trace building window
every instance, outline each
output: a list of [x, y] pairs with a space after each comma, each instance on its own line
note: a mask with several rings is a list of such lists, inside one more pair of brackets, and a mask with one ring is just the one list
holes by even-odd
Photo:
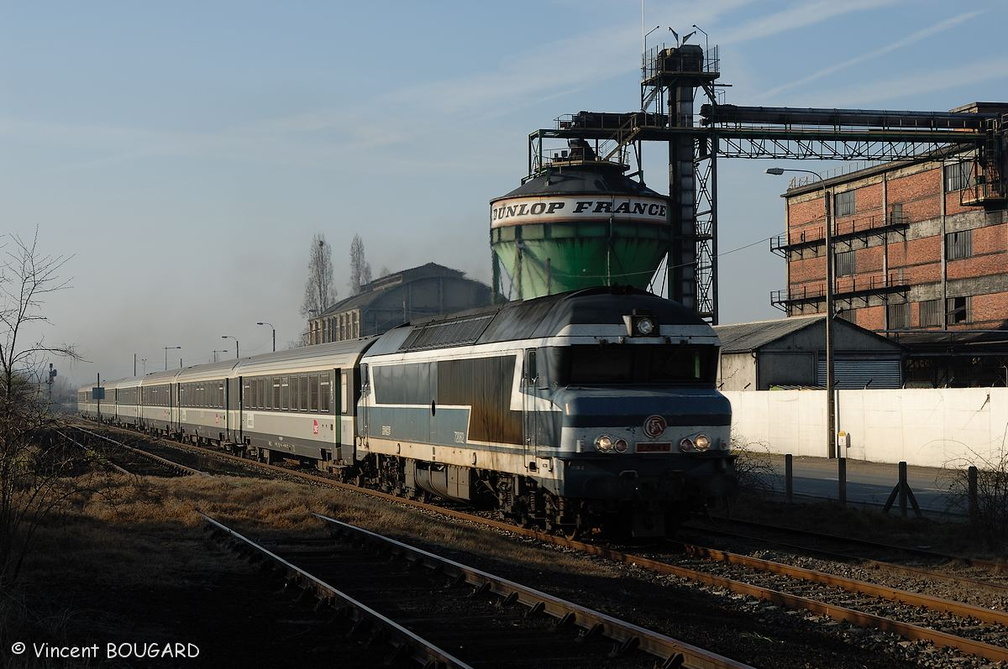
[[903, 204], [901, 203], [891, 204], [889, 208], [889, 214], [887, 223], [890, 225], [900, 225], [906, 223], [906, 221], [903, 212]]
[[850, 276], [855, 274], [855, 255], [853, 250], [841, 252], [835, 254], [835, 276]]
[[972, 162], [962, 161], [945, 165], [943, 169], [944, 175], [945, 192], [949, 193], [959, 191], [973, 186], [972, 169]]
[[941, 301], [940, 299], [921, 301], [919, 309], [919, 325], [922, 327], [940, 327], [942, 324]]
[[887, 311], [888, 329], [905, 329], [910, 327], [910, 314], [909, 303], [900, 303], [898, 304], [891, 304], [887, 305]]
[[855, 191], [852, 190], [834, 194], [834, 214], [838, 217], [853, 215], [855, 212]]
[[970, 299], [967, 295], [963, 297], [958, 297], [948, 298], [946, 302], [946, 306], [948, 314], [948, 323], [951, 324], [965, 323], [969, 321]]
[[964, 230], [964, 231], [948, 233], [945, 237], [945, 244], [946, 260], [953, 260], [967, 258], [972, 255], [972, 247], [971, 230]]

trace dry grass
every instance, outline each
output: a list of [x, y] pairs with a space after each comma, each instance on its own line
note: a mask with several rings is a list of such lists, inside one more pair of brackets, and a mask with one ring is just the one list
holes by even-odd
[[[60, 644], [143, 639], [197, 641], [206, 657], [227, 657], [233, 666], [259, 666], [277, 656], [292, 661], [305, 643], [294, 635], [285, 642], [262, 632], [295, 615], [276, 607], [276, 591], [261, 585], [254, 568], [206, 538], [201, 511], [257, 538], [291, 534], [325, 536], [326, 529], [311, 513], [317, 512], [416, 544], [454, 552], [461, 561], [506, 574], [516, 564], [544, 575], [551, 583], [571, 574], [608, 581], [625, 575], [617, 566], [529, 542], [349, 491], [234, 477], [168, 479], [92, 475], [70, 511], [47, 519], [36, 536], [21, 591], [0, 600], [0, 634], [6, 639], [40, 640]], [[935, 527], [856, 509], [841, 510], [834, 505], [785, 505], [757, 497], [735, 506], [736, 512], [798, 527], [815, 527], [840, 532], [855, 529], [866, 534], [935, 544]], [[245, 661], [239, 661], [233, 649], [243, 648]], [[26, 662], [19, 666], [64, 666]]]
[[34, 538], [20, 591], [0, 600], [0, 622], [5, 638], [45, 639], [51, 643], [84, 643], [143, 635], [175, 638], [200, 620], [193, 616], [192, 592], [234, 608], [234, 578], [254, 583], [254, 568], [207, 540], [201, 511], [259, 539], [289, 533], [324, 536], [327, 530], [311, 513], [318, 512], [408, 541], [481, 556], [491, 570], [494, 564], [516, 563], [541, 572], [575, 571], [604, 578], [619, 578], [616, 567], [585, 561], [556, 550], [518, 544], [514, 538], [393, 505], [354, 492], [235, 477], [139, 478], [131, 476], [93, 475], [80, 481], [84, 490], [70, 511], [47, 518]]

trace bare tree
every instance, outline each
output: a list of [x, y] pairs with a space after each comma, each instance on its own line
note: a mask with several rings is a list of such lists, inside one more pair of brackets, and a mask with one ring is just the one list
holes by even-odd
[[336, 301], [337, 291], [333, 282], [333, 269], [330, 246], [322, 233], [317, 233], [313, 238], [308, 266], [309, 274], [306, 282], [303, 302], [301, 308], [301, 315], [308, 318], [321, 314]]
[[949, 509], [967, 513], [971, 523], [988, 548], [994, 551], [1001, 550], [1008, 545], [1008, 447], [1003, 440], [1001, 445], [992, 449], [990, 453], [982, 453], [975, 451], [963, 459], [946, 464], [939, 482], [947, 491], [946, 503]]
[[350, 263], [351, 271], [350, 288], [354, 294], [359, 294], [364, 286], [372, 281], [372, 276], [370, 264], [366, 261], [363, 241], [359, 234], [355, 234], [350, 247]]
[[42, 310], [44, 297], [69, 286], [59, 275], [68, 257], [43, 255], [37, 248], [38, 231], [28, 243], [16, 234], [6, 236], [0, 270], [0, 592], [16, 579], [33, 533], [41, 519], [67, 499], [74, 489], [65, 477], [78, 455], [67, 453], [63, 443], [53, 438], [53, 429], [57, 422], [49, 397], [48, 386], [52, 379], [47, 363], [52, 356], [79, 357], [71, 346], [47, 344], [40, 330], [48, 321]]

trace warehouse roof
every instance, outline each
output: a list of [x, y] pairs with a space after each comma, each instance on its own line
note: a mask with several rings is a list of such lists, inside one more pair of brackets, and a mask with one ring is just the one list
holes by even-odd
[[735, 353], [753, 351], [769, 343], [817, 323], [823, 319], [823, 315], [811, 315], [763, 321], [714, 326], [721, 341], [722, 353]]

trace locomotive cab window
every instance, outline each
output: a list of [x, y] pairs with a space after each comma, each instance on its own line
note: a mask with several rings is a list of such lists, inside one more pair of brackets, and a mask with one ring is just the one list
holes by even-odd
[[558, 347], [550, 350], [559, 385], [682, 384], [713, 386], [716, 374], [717, 348], [712, 346], [676, 345], [577, 345], [569, 347]]

